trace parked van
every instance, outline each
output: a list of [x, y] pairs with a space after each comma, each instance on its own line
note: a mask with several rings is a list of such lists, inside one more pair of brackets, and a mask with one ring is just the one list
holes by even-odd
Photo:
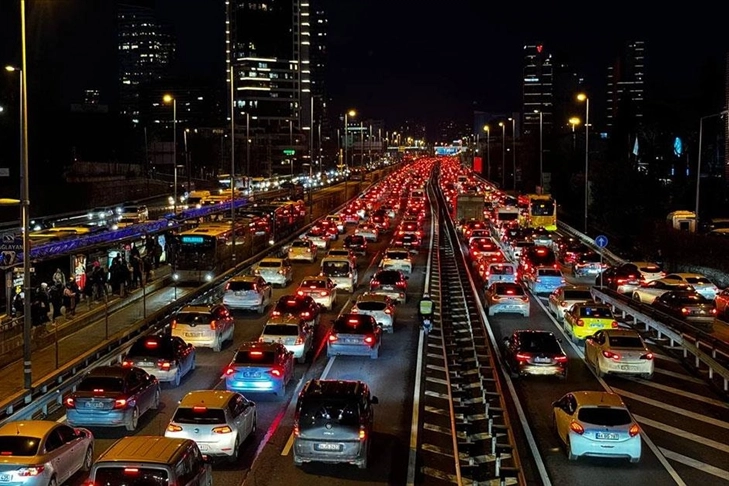
[[517, 269], [515, 264], [511, 263], [491, 263], [487, 265], [483, 275], [483, 279], [485, 283], [485, 287], [488, 288], [494, 283], [499, 282], [504, 282], [517, 283]]
[[129, 436], [118, 440], [94, 462], [89, 474], [88, 484], [111, 486], [125, 486], [131, 484], [141, 484], [153, 486], [182, 485], [212, 486], [212, 472], [210, 466], [204, 458], [195, 441], [188, 439], [153, 436]]
[[321, 275], [329, 277], [335, 283], [338, 288], [343, 289], [351, 293], [355, 290], [358, 280], [358, 273], [356, 267], [348, 257], [332, 256], [322, 258], [321, 265]]

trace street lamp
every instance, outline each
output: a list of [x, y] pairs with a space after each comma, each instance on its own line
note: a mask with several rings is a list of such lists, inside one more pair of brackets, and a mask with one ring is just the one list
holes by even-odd
[[176, 218], [177, 214], [178, 195], [177, 164], [176, 141], [176, 127], [177, 123], [176, 108], [176, 98], [169, 94], [165, 94], [163, 97], [163, 102], [167, 104], [172, 103], [173, 109], [173, 163], [174, 171], [173, 182], [174, 186], [173, 199], [173, 213]]
[[503, 122], [499, 122], [499, 125], [502, 129], [502, 161], [501, 170], [502, 182], [501, 186], [502, 190], [505, 190], [505, 155], [506, 151], [505, 146], [505, 141], [506, 127]]
[[540, 184], [540, 193], [543, 193], [544, 189], [543, 172], [543, 112], [540, 110], [534, 110], [534, 113], [539, 113], [539, 170], [540, 178], [539, 176]]
[[487, 136], [487, 178], [490, 182], [491, 179], [490, 154], [490, 126], [488, 125], [484, 125], [483, 130], [486, 132]]
[[573, 147], [573, 152], [575, 151], [576, 139], [575, 127], [581, 123], [581, 120], [577, 117], [572, 117], [570, 118], [569, 118], [568, 122], [571, 126], [572, 131]]
[[516, 191], [516, 169], [515, 146], [515, 118], [509, 117], [508, 120], [512, 122], [512, 151], [513, 173], [513, 190]]
[[700, 178], [701, 174], [702, 152], [703, 127], [703, 123], [705, 119], [714, 117], [728, 115], [729, 110], [725, 110], [718, 113], [704, 116], [700, 118], [700, 125], [698, 147], [698, 153], [696, 177], [696, 186], [695, 215], [697, 224], [699, 220], [700, 194]]
[[345, 200], [347, 199], [348, 193], [347, 194], [348, 189], [347, 185], [348, 181], [347, 172], [349, 166], [348, 163], [347, 153], [348, 143], [348, 117], [355, 117], [357, 113], [354, 109], [350, 109], [349, 111], [345, 112], [344, 117], [343, 145], [344, 153], [344, 166], [345, 188]]
[[187, 136], [191, 129], [186, 128], [183, 133], [184, 144], [185, 158], [185, 168], [187, 176], [187, 192], [189, 196], [191, 186], [191, 170], [188, 146]]
[[586, 106], [585, 119], [585, 174], [584, 217], [584, 233], [587, 234], [588, 224], [588, 212], [589, 190], [589, 181], [588, 177], [589, 163], [589, 99], [585, 93], [581, 93], [577, 95], [577, 101], [584, 101]]

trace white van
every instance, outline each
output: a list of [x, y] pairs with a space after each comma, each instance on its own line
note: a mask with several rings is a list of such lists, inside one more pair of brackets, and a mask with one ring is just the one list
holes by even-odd
[[358, 279], [358, 273], [356, 267], [348, 257], [324, 257], [321, 262], [321, 275], [329, 277], [335, 283], [337, 288], [343, 289], [351, 293], [353, 293], [357, 285]]
[[500, 282], [517, 283], [517, 269], [515, 264], [511, 263], [489, 263], [487, 266], [483, 276], [486, 288], [489, 288], [493, 283]]

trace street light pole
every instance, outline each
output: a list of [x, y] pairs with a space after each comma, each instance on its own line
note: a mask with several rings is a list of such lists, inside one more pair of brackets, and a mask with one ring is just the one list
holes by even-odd
[[29, 167], [27, 93], [27, 63], [25, 5], [25, 0], [21, 0], [20, 4], [21, 24], [21, 50], [22, 56], [20, 78], [21, 76], [22, 94], [21, 98], [22, 108], [21, 113], [22, 119], [21, 123], [22, 143], [21, 147], [22, 167], [21, 205], [23, 259], [24, 314], [23, 319], [23, 359], [24, 387], [28, 389], [32, 388], [31, 343], [31, 302], [32, 298], [31, 279], [30, 241], [29, 234], [29, 212], [30, 208], [29, 187]]
[[163, 102], [168, 103], [172, 102], [173, 110], [173, 166], [174, 170], [173, 181], [174, 186], [173, 191], [173, 214], [175, 218], [177, 215], [178, 193], [177, 164], [176, 140], [176, 127], [177, 123], [176, 108], [176, 98], [169, 94], [163, 95]]
[[490, 156], [490, 126], [486, 124], [483, 128], [487, 135], [487, 178], [490, 182], [491, 177]]
[[505, 146], [505, 140], [506, 128], [504, 122], [499, 122], [499, 125], [502, 129], [502, 156], [501, 173], [502, 179], [501, 186], [502, 190], [505, 190], [505, 155], [506, 151]]
[[236, 130], [235, 109], [235, 67], [231, 61], [230, 66], [229, 94], [230, 108], [231, 154], [230, 163], [230, 206], [231, 228], [231, 244], [232, 248], [231, 255], [231, 262], [233, 268], [236, 264], [236, 238], [237, 234], [236, 223], [235, 192], [235, 134]]
[[728, 115], [729, 110], [724, 110], [722, 112], [710, 115], [704, 116], [700, 118], [700, 125], [698, 147], [697, 167], [696, 178], [696, 186], [695, 213], [695, 218], [698, 225], [699, 219], [700, 197], [700, 182], [702, 159], [703, 123], [705, 119], [714, 117]]
[[250, 116], [248, 112], [246, 112], [246, 176], [250, 182], [250, 179], [250, 135], [249, 131], [250, 127]]
[[541, 110], [535, 110], [535, 114], [538, 111], [539, 115], [539, 169], [540, 193], [544, 192], [543, 166], [543, 113]]
[[586, 110], [585, 119], [585, 174], [584, 217], [584, 233], [587, 234], [588, 226], [588, 216], [589, 194], [589, 180], [588, 176], [589, 166], [589, 99], [586, 95], [581, 93], [576, 97], [580, 101], [585, 101]]
[[189, 196], [191, 186], [191, 171], [189, 155], [188, 146], [187, 135], [189, 131], [189, 128], [186, 128], [183, 133], [184, 142], [185, 156], [185, 163], [187, 178], [187, 192]]
[[314, 96], [311, 96], [310, 101], [310, 129], [309, 133], [310, 137], [310, 164], [309, 187], [309, 191], [311, 191], [312, 177], [312, 168], [314, 161]]
[[512, 152], [513, 174], [513, 191], [516, 191], [516, 167], [515, 144], [515, 118], [511, 117], [507, 119], [512, 122]]
[[575, 126], [579, 124], [580, 123], [580, 119], [576, 117], [571, 117], [568, 121], [571, 126], [572, 131], [573, 151], [573, 153], [576, 149], [576, 137]]

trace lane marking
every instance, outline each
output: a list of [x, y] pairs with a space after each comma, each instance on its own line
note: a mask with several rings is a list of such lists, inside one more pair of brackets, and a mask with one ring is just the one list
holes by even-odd
[[682, 438], [687, 439], [705, 446], [711, 447], [717, 450], [725, 453], [729, 453], [729, 444], [723, 443], [694, 434], [660, 422], [655, 421], [639, 415], [633, 415], [637, 421], [644, 424]]
[[729, 429], [729, 423], [684, 409], [656, 400], [617, 388], [613, 388], [613, 391], [620, 395], [667, 411], [715, 426], [720, 428]]
[[674, 372], [666, 370], [659, 368], [655, 368], [653, 373], [657, 373], [694, 383], [705, 385], [706, 381], [702, 379], [691, 376], [686, 374]]
[[707, 397], [704, 397], [700, 395], [650, 381], [632, 377], [625, 377], [626, 379], [640, 384], [685, 397], [704, 403], [724, 408], [729, 408], [729, 403], [723, 402], [723, 401]]
[[660, 447], [661, 452], [670, 459], [690, 467], [697, 469], [701, 471], [723, 479], [729, 481], [729, 471], [724, 470], [697, 460], [672, 451]]

